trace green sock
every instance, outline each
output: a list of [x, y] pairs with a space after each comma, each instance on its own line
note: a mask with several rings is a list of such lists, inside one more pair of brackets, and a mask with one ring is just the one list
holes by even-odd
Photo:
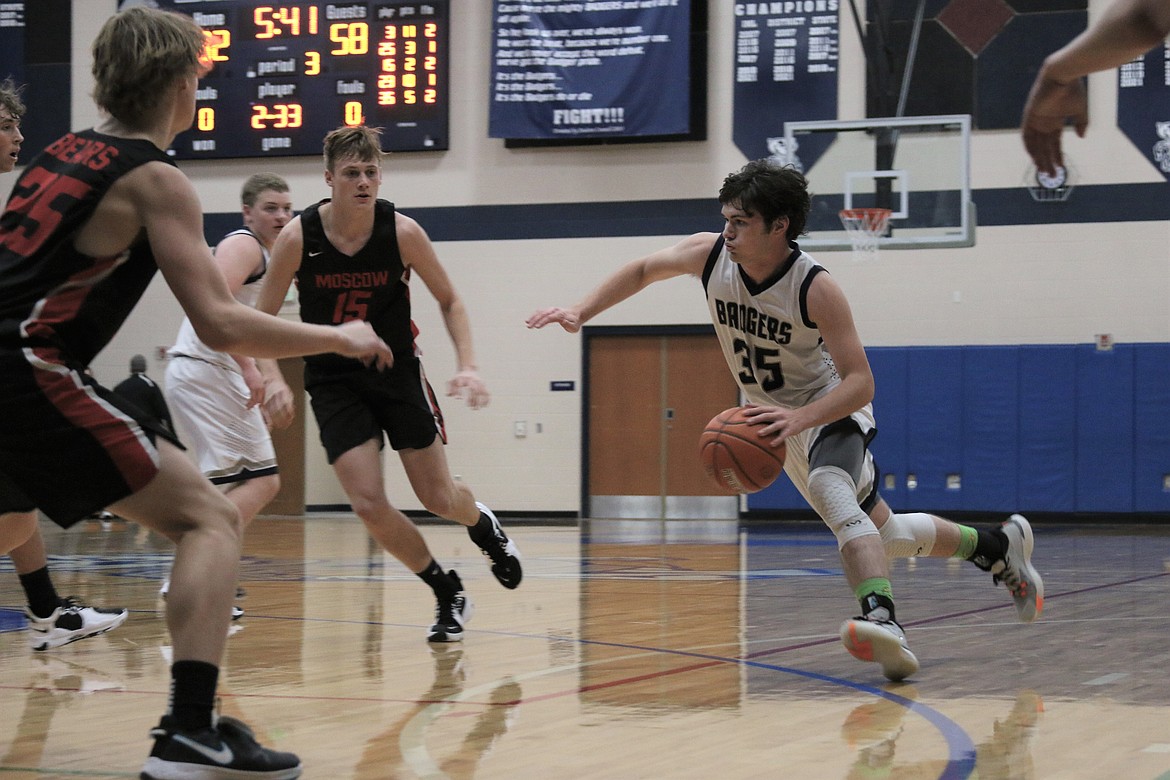
[[960, 533], [960, 540], [956, 552], [950, 557], [965, 560], [969, 559], [975, 552], [978, 540], [978, 534], [977, 530], [971, 527], [963, 525], [958, 525]]
[[895, 606], [892, 595], [892, 587], [888, 578], [875, 577], [866, 579], [857, 586], [854, 591], [862, 609], [863, 616], [868, 616], [880, 608], [884, 608], [886, 615], [880, 619], [896, 620]]
[[870, 595], [878, 595], [892, 600], [892, 586], [888, 578], [874, 577], [863, 581], [854, 589], [855, 597], [859, 600], [863, 600]]

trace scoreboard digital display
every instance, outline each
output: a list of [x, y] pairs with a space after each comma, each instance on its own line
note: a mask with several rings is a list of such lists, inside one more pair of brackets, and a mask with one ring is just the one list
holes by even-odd
[[205, 58], [211, 69], [199, 82], [194, 127], [176, 137], [170, 153], [177, 159], [208, 159], [319, 155], [324, 134], [342, 125], [364, 125], [383, 128], [382, 145], [385, 151], [443, 150], [448, 148], [448, 107], [449, 0], [418, 2], [295, 2], [264, 4], [249, 0], [164, 0], [158, 5], [190, 15], [206, 32]]

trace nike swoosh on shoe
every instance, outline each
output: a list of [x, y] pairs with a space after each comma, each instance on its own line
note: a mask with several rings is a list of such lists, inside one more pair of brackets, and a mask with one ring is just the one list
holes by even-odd
[[234, 758], [233, 752], [229, 746], [221, 741], [221, 746], [218, 750], [191, 739], [182, 734], [174, 734], [171, 739], [197, 752], [210, 760], [222, 765], [227, 765], [231, 763]]

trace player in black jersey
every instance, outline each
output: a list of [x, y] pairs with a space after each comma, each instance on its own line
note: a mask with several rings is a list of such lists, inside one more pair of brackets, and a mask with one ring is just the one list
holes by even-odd
[[[394, 351], [394, 366], [387, 372], [373, 372], [357, 361], [338, 355], [307, 356], [305, 383], [327, 455], [354, 509], [373, 538], [430, 586], [437, 598], [436, 619], [427, 637], [432, 642], [460, 641], [472, 606], [456, 573], [438, 566], [416, 526], [387, 500], [380, 457], [385, 434], [398, 454], [416, 495], [429, 512], [467, 526], [470, 537], [491, 560], [491, 571], [506, 588], [518, 587], [522, 574], [519, 552], [492, 512], [476, 500], [468, 487], [452, 478], [443, 449], [446, 439], [441, 410], [423, 371], [415, 341], [417, 331], [411, 318], [409, 280], [415, 272], [437, 301], [455, 349], [458, 371], [448, 385], [448, 396], [464, 396], [472, 408], [484, 407], [490, 398], [477, 370], [467, 313], [422, 227], [378, 196], [382, 156], [378, 130], [362, 126], [341, 128], [328, 134], [324, 140], [325, 177], [334, 197], [312, 206], [290, 222], [278, 237], [257, 306], [262, 312], [277, 313], [295, 276], [302, 321], [332, 325], [354, 320], [368, 321]], [[284, 385], [276, 365], [267, 360], [264, 369], [274, 391]]]
[[[105, 633], [122, 624], [129, 614], [125, 608], [105, 609], [85, 604], [75, 596], [62, 598], [56, 590], [49, 572], [47, 552], [35, 508], [27, 511], [12, 511], [0, 517], [0, 550], [7, 550], [27, 598], [25, 613], [31, 648], [36, 651], [46, 650]], [[21, 89], [9, 78], [0, 83], [0, 173], [11, 172], [15, 167], [23, 140], [20, 128], [26, 108], [20, 96]]]
[[93, 44], [94, 100], [106, 115], [98, 128], [65, 134], [33, 159], [17, 181], [0, 222], [0, 401], [6, 420], [0, 428], [0, 513], [38, 508], [64, 528], [105, 506], [177, 542], [167, 617], [174, 657], [169, 708], [151, 734], [156, 741], [141, 776], [158, 780], [177, 777], [293, 779], [301, 774], [297, 756], [261, 748], [245, 725], [231, 718], [215, 719], [213, 709], [239, 564], [239, 513], [202, 475], [167, 430], [86, 375], [88, 364], [116, 333], [159, 269], [202, 338], [213, 347], [269, 358], [335, 351], [388, 366], [394, 356], [364, 322], [332, 328], [287, 322], [254, 311], [234, 300], [203, 239], [201, 207], [193, 187], [166, 154], [176, 135], [192, 125], [205, 36], [190, 17], [136, 6], [108, 18]]

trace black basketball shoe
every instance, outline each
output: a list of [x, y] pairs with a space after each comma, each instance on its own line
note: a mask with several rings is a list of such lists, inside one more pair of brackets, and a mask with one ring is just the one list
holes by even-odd
[[465, 592], [460, 579], [454, 570], [449, 570], [448, 575], [454, 582], [458, 590], [451, 598], [438, 597], [435, 612], [435, 622], [431, 627], [426, 639], [431, 642], [457, 642], [463, 640], [463, 626], [471, 617], [473, 610], [472, 602]]
[[267, 749], [257, 743], [250, 728], [240, 720], [225, 716], [218, 717], [213, 726], [195, 731], [180, 730], [169, 716], [164, 716], [157, 727], [150, 732], [156, 743], [140, 774], [141, 780], [187, 780], [194, 777], [203, 780], [245, 780], [253, 778], [260, 780], [293, 780], [301, 775], [303, 765], [295, 754]]
[[[468, 532], [472, 540], [492, 562], [491, 571], [500, 583], [508, 589], [515, 589], [520, 584], [522, 577], [522, 569], [520, 555], [516, 544], [504, 534], [500, 523], [492, 511], [484, 504], [477, 501], [476, 505], [481, 513], [480, 523], [475, 526], [469, 527]], [[481, 525], [485, 517], [488, 522], [486, 529]]]

